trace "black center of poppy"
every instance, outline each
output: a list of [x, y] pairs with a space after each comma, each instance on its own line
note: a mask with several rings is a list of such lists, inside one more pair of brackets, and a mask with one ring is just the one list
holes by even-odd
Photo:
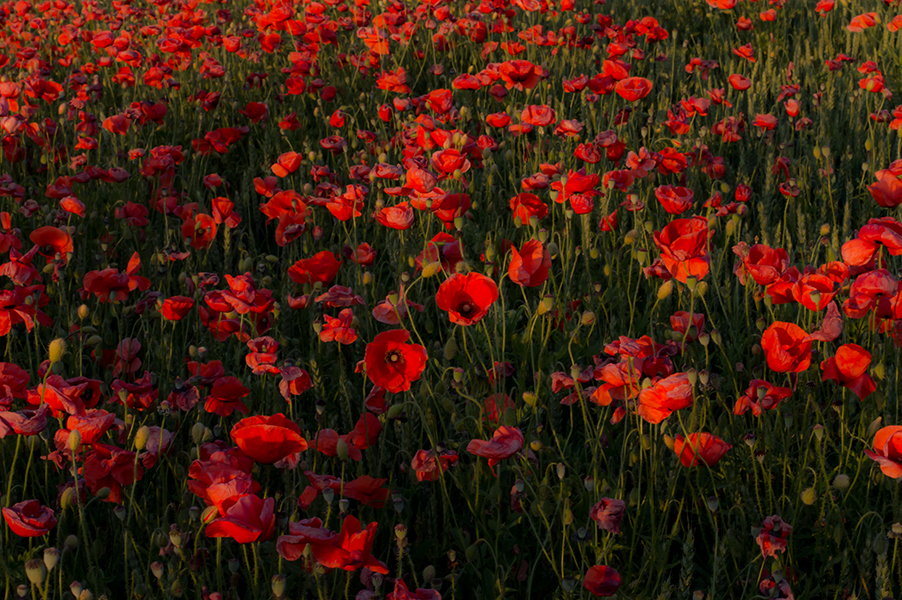
[[464, 315], [467, 315], [471, 313], [473, 309], [472, 305], [468, 303], [465, 303], [460, 306], [459, 312]]
[[398, 362], [400, 359], [400, 353], [396, 351], [391, 351], [387, 356], [388, 360], [393, 363]]

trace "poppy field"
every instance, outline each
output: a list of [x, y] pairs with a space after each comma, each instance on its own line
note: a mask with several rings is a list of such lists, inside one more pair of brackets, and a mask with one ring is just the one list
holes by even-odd
[[470, 600], [510, 598], [735, 599], [881, 599], [902, 596], [902, 413], [900, 403], [902, 205], [902, 3], [898, 0], [450, 0], [79, 0], [0, 0], [0, 579], [5, 598]]

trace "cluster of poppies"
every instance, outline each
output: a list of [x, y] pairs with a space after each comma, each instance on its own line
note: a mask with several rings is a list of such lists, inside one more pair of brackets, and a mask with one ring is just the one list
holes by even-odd
[[[623, 578], [637, 597], [649, 571], [613, 540], [626, 528], [634, 540], [663, 539], [643, 527], [705, 531], [710, 522], [695, 499], [662, 502], [647, 455], [672, 465], [670, 495], [714, 484], [713, 499], [730, 487], [722, 461], [753, 477], [762, 526], [755, 537], [763, 559], [791, 562], [790, 527], [776, 515], [789, 496], [786, 473], [765, 506], [756, 487], [765, 462], [752, 434], [780, 413], [788, 424], [809, 391], [823, 425], [853, 395], [848, 420], [882, 407], [892, 391], [888, 364], [902, 345], [902, 224], [888, 212], [902, 204], [902, 161], [878, 141], [902, 127], [902, 106], [893, 107], [893, 67], [864, 57], [902, 26], [897, 0], [858, 15], [830, 0], [806, 8], [779, 0], [712, 0], [650, 15], [645, 10], [582, 0], [387, 1], [303, 0], [112, 2], [53, 0], [0, 0], [0, 333], [0, 449], [6, 482], [2, 513], [12, 535], [66, 543], [65, 572], [81, 569], [98, 587], [97, 550], [75, 551], [91, 520], [123, 515], [124, 586], [156, 584], [176, 596], [185, 570], [205, 600], [257, 585], [259, 562], [287, 567], [309, 596], [337, 583], [338, 571], [360, 572], [359, 599], [436, 600], [449, 583], [451, 596], [496, 594], [573, 592], [577, 577], [592, 596], [614, 596]], [[902, 427], [874, 420], [867, 449], [854, 434], [812, 471], [840, 470], [854, 453], [874, 460], [874, 478], [902, 479]], [[817, 32], [855, 36], [851, 51], [800, 63], [784, 61], [788, 30], [805, 19]], [[134, 540], [171, 530], [159, 546], [173, 573], [133, 574], [148, 555]], [[767, 598], [792, 598], [790, 577], [762, 569], [756, 587]], [[231, 558], [232, 580], [209, 576], [208, 537]], [[276, 600], [286, 598], [282, 576], [268, 567]], [[850, 138], [834, 121], [861, 121]], [[47, 598], [50, 579], [27, 575]], [[33, 543], [6, 554], [32, 558]], [[831, 495], [832, 520], [847, 518]], [[548, 474], [553, 469], [561, 481], [557, 500]], [[726, 42], [698, 47], [707, 35]], [[20, 575], [9, 562], [7, 582]]]

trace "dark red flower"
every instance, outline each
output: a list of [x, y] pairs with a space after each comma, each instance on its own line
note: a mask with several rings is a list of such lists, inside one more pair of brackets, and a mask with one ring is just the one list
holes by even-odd
[[584, 578], [583, 587], [590, 591], [591, 594], [598, 597], [609, 597], [614, 595], [617, 591], [621, 583], [621, 579], [619, 573], [611, 567], [597, 565], [589, 568]]
[[488, 463], [491, 468], [499, 462], [512, 456], [521, 450], [524, 442], [524, 438], [520, 429], [501, 425], [494, 433], [492, 439], [487, 441], [479, 439], [472, 439], [467, 446], [467, 452], [488, 459]]
[[2, 514], [13, 533], [21, 537], [38, 537], [46, 534], [58, 524], [52, 509], [42, 505], [36, 500], [28, 500], [16, 504], [10, 507], [3, 507]]
[[590, 509], [590, 518], [596, 522], [599, 528], [614, 534], [620, 533], [620, 524], [626, 509], [626, 504], [623, 500], [607, 498], [603, 498]]
[[226, 501], [222, 506], [225, 510], [224, 514], [210, 523], [205, 529], [206, 536], [217, 538], [224, 537], [231, 538], [238, 543], [243, 544], [271, 539], [275, 529], [275, 499], [271, 497], [264, 500], [253, 494], [247, 494], [234, 501]]
[[458, 456], [456, 452], [449, 450], [440, 451], [426, 450], [419, 450], [414, 457], [411, 463], [411, 467], [416, 473], [417, 481], [437, 481], [443, 472], [447, 471], [448, 468], [456, 464], [458, 460]]
[[159, 309], [162, 316], [169, 321], [178, 321], [184, 318], [194, 306], [194, 299], [183, 296], [173, 296], [162, 302]]
[[310, 258], [299, 260], [288, 269], [288, 275], [295, 283], [299, 284], [314, 283], [319, 282], [325, 285], [329, 285], [337, 274], [342, 261], [338, 260], [336, 256], [328, 251], [322, 251]]

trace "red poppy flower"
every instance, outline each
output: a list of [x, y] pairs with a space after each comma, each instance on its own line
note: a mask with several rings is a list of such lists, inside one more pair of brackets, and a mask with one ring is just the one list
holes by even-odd
[[876, 387], [875, 383], [867, 372], [872, 358], [871, 354], [857, 344], [843, 344], [838, 348], [834, 357], [829, 358], [821, 363], [821, 369], [823, 370], [822, 381], [831, 380], [835, 381], [842, 386], [848, 388], [862, 400], [875, 391]]
[[688, 439], [681, 435], [677, 435], [674, 440], [674, 450], [680, 458], [681, 464], [685, 467], [696, 467], [701, 461], [709, 467], [715, 464], [733, 447], [711, 433], [702, 432], [689, 434]]
[[377, 522], [368, 523], [365, 529], [361, 528], [360, 522], [355, 516], [350, 515], [345, 518], [340, 535], [329, 545], [322, 544], [313, 546], [313, 556], [319, 563], [328, 568], [339, 568], [346, 571], [355, 571], [363, 567], [384, 575], [389, 573], [386, 565], [372, 556], [371, 551], [375, 537]]
[[492, 439], [487, 441], [478, 439], [471, 440], [466, 448], [468, 452], [480, 457], [487, 458], [490, 468], [502, 460], [511, 457], [523, 448], [524, 438], [520, 429], [501, 425], [494, 433]]
[[864, 450], [865, 454], [880, 465], [881, 470], [885, 476], [894, 479], [902, 478], [902, 426], [888, 426], [876, 431], [873, 445], [874, 450]]
[[615, 92], [622, 98], [630, 102], [634, 102], [647, 96], [650, 92], [652, 88], [652, 82], [646, 78], [638, 77], [631, 77], [619, 80], [615, 87]]
[[499, 74], [507, 89], [515, 88], [521, 91], [534, 88], [542, 78], [543, 73], [542, 68], [526, 60], [512, 60], [500, 64], [498, 68]]
[[800, 278], [792, 287], [792, 293], [795, 300], [810, 310], [817, 311], [823, 310], [832, 301], [837, 292], [838, 294], [839, 288], [835, 282], [827, 276], [819, 274], [809, 274]]
[[306, 450], [308, 446], [306, 440], [302, 437], [300, 427], [280, 413], [272, 416], [254, 416], [243, 419], [234, 425], [230, 433], [232, 440], [245, 454], [259, 463], [272, 464], [292, 454]]
[[805, 370], [810, 366], [811, 356], [811, 344], [807, 337], [807, 333], [800, 327], [792, 323], [784, 322], [774, 322], [762, 335], [761, 345], [764, 350], [769, 368], [778, 373], [791, 372], [797, 373]]
[[591, 594], [598, 597], [609, 597], [615, 595], [621, 583], [621, 579], [619, 573], [611, 567], [596, 565], [588, 569], [583, 581], [583, 587], [590, 591]]
[[734, 270], [740, 278], [741, 283], [745, 284], [745, 273], [751, 275], [755, 282], [761, 285], [768, 285], [777, 281], [786, 271], [789, 265], [789, 257], [787, 251], [781, 248], [775, 249], [763, 244], [756, 244], [750, 247], [742, 242], [733, 248], [733, 252], [741, 258], [741, 266], [745, 271], [739, 271], [739, 266]]
[[122, 487], [132, 484], [143, 477], [143, 467], [135, 465], [135, 453], [118, 448], [107, 444], [95, 443], [85, 459], [83, 471], [88, 487], [95, 496], [99, 490], [105, 487], [110, 489], [110, 494], [104, 501], [117, 504], [122, 502]]
[[528, 225], [533, 217], [540, 220], [548, 214], [548, 206], [543, 202], [534, 194], [528, 192], [524, 192], [510, 199], [510, 207], [514, 212], [514, 217], [519, 218], [521, 223]]
[[620, 525], [626, 509], [626, 504], [623, 500], [607, 498], [603, 498], [590, 509], [590, 518], [595, 521], [599, 528], [613, 534], [620, 534]]
[[519, 251], [511, 245], [512, 258], [508, 272], [511, 280], [521, 286], [526, 287], [537, 287], [543, 284], [548, 277], [551, 261], [550, 253], [539, 240], [530, 240], [523, 245]]
[[735, 90], [740, 91], [745, 91], [751, 87], [751, 80], [741, 75], [738, 74], [734, 74], [729, 76], [728, 80], [730, 84]]
[[387, 227], [398, 230], [405, 230], [411, 227], [414, 221], [414, 212], [409, 202], [403, 202], [395, 206], [388, 206], [384, 207], [375, 214], [377, 222]]
[[707, 254], [708, 227], [706, 219], [700, 215], [686, 219], [676, 219], [663, 228], [660, 232], [654, 232], [654, 242], [661, 252], [662, 262], [672, 276], [682, 283], [686, 283], [688, 277], [692, 276], [699, 280], [706, 276], [710, 267], [709, 258]]
[[639, 393], [637, 411], [638, 415], [650, 423], [657, 424], [670, 416], [674, 411], [692, 406], [693, 402], [693, 387], [687, 373], [677, 373], [657, 381], [653, 386], [643, 390]]
[[3, 507], [2, 512], [3, 516], [13, 533], [21, 537], [38, 537], [46, 534], [58, 524], [52, 509], [42, 505], [36, 500], [28, 500], [16, 504], [10, 507]]
[[751, 409], [756, 417], [761, 415], [763, 410], [770, 410], [774, 408], [782, 401], [791, 396], [792, 392], [791, 388], [775, 386], [762, 379], [753, 379], [750, 384], [744, 395], [740, 396], [735, 403], [733, 411], [735, 415], [741, 415]]
[[698, 336], [704, 333], [705, 319], [705, 315], [698, 313], [693, 313], [690, 320], [690, 314], [685, 311], [678, 311], [670, 317], [671, 326], [674, 332], [680, 335], [679, 341], [692, 342], [698, 339]]
[[183, 296], [173, 296], [165, 300], [161, 305], [159, 310], [162, 316], [169, 321], [178, 321], [184, 318], [194, 306], [194, 299]]
[[81, 442], [83, 446], [88, 446], [92, 445], [104, 435], [114, 424], [116, 420], [116, 415], [100, 409], [87, 411], [84, 416], [71, 416], [67, 419], [66, 428], [70, 430], [78, 430], [81, 435]]
[[676, 215], [680, 215], [688, 210], [692, 207], [694, 194], [692, 191], [684, 187], [667, 185], [663, 185], [655, 188], [655, 196], [664, 208], [666, 212]]
[[441, 310], [447, 311], [451, 322], [466, 326], [478, 323], [487, 313], [489, 307], [499, 298], [499, 292], [497, 286], [493, 280], [479, 273], [473, 272], [465, 275], [457, 273], [453, 275], [440, 285], [436, 295], [436, 303]]
[[766, 518], [756, 541], [761, 549], [763, 558], [776, 558], [776, 554], [785, 552], [787, 545], [787, 540], [793, 528], [776, 515], [774, 515]]
[[204, 409], [208, 412], [216, 414], [222, 417], [226, 417], [231, 415], [236, 410], [246, 415], [249, 411], [248, 407], [240, 400], [250, 394], [250, 390], [244, 387], [236, 377], [229, 376], [217, 379], [213, 384], [210, 391], [210, 395], [205, 399]]
[[521, 122], [538, 127], [546, 127], [556, 122], [556, 113], [552, 108], [546, 105], [528, 105], [521, 113], [520, 117]]
[[69, 234], [55, 227], [49, 226], [44, 226], [33, 231], [29, 236], [29, 240], [39, 247], [38, 252], [50, 261], [59, 255], [63, 264], [67, 263], [69, 253], [73, 252], [74, 248], [73, 241]]
[[875, 175], [877, 182], [872, 185], [868, 186], [868, 190], [877, 204], [882, 207], [887, 208], [893, 208], [902, 204], [902, 181], [888, 169], [876, 171]]
[[352, 326], [354, 317], [352, 309], [348, 308], [340, 312], [337, 319], [328, 315], [323, 315], [325, 322], [319, 336], [321, 341], [326, 342], [330, 342], [335, 341], [341, 344], [350, 344], [357, 340], [358, 334]]
[[288, 275], [295, 283], [300, 284], [320, 282], [324, 285], [329, 285], [337, 274], [342, 261], [338, 260], [336, 256], [328, 251], [322, 251], [310, 258], [299, 260], [288, 269]]
[[309, 374], [303, 369], [293, 366], [286, 366], [281, 369], [281, 373], [282, 379], [279, 384], [279, 390], [286, 402], [290, 403], [293, 396], [297, 396], [310, 389], [313, 385]]
[[271, 538], [275, 529], [275, 499], [271, 497], [264, 500], [253, 494], [249, 494], [240, 497], [235, 501], [226, 501], [222, 506], [225, 510], [224, 514], [211, 522], [205, 529], [206, 536], [216, 538], [231, 538], [238, 543], [245, 544], [260, 541], [265, 541]]
[[448, 468], [456, 464], [458, 460], [458, 456], [456, 452], [448, 450], [443, 451], [423, 450], [419, 450], [414, 457], [411, 463], [411, 467], [416, 473], [418, 482], [427, 481], [437, 481], [443, 472], [447, 471]]
[[383, 388], [392, 393], [397, 393], [409, 390], [412, 382], [418, 380], [425, 369], [425, 364], [428, 357], [427, 351], [423, 346], [407, 343], [410, 338], [410, 333], [405, 330], [391, 330], [376, 335], [372, 342], [367, 345], [364, 360], [368, 378], [376, 385]]

